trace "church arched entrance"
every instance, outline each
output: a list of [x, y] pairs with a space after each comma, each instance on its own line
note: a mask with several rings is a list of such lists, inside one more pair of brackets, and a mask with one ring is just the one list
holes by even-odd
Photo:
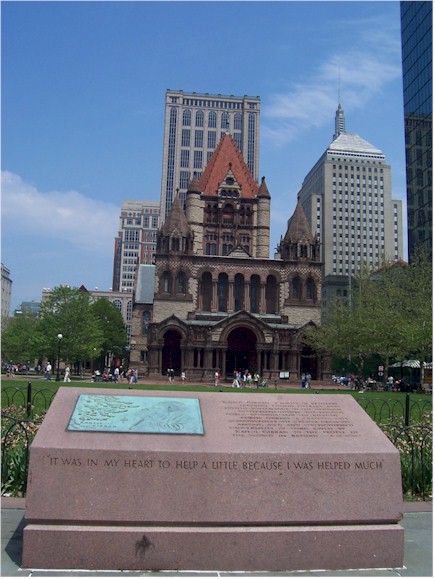
[[308, 373], [310, 374], [313, 380], [318, 379], [318, 374], [317, 353], [309, 347], [305, 346], [301, 353], [300, 375]]
[[234, 371], [243, 371], [248, 370], [252, 373], [258, 371], [257, 348], [257, 338], [255, 334], [251, 329], [244, 327], [233, 329], [228, 336], [227, 344], [226, 363], [226, 372], [227, 376], [232, 375]]
[[173, 369], [177, 373], [181, 371], [181, 336], [179, 332], [175, 330], [168, 330], [164, 335], [164, 344], [162, 352], [162, 369], [161, 367], [162, 374], [166, 375], [168, 369]]

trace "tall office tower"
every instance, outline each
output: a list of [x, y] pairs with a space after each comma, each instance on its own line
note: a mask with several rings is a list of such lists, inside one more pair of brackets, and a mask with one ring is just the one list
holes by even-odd
[[162, 222], [166, 219], [177, 193], [183, 207], [185, 203], [188, 184], [193, 177], [200, 178], [204, 169], [221, 139], [223, 134], [230, 132], [248, 167], [255, 180], [258, 181], [259, 165], [260, 97], [241, 97], [195, 93], [167, 90], [166, 95], [163, 155], [160, 209]]
[[406, 1], [401, 3], [402, 64], [403, 74], [404, 112], [407, 180], [408, 247], [408, 252], [410, 260], [419, 247], [432, 256], [432, 1]]
[[2, 319], [8, 317], [10, 313], [11, 294], [12, 286], [12, 280], [10, 276], [10, 271], [2, 262], [1, 267], [1, 315]]
[[118, 235], [115, 239], [114, 261], [112, 291], [133, 291], [135, 275], [138, 264], [152, 264], [154, 260], [157, 232], [160, 225], [160, 203], [156, 201], [122, 201], [120, 224]]
[[336, 115], [333, 141], [305, 178], [299, 196], [313, 232], [318, 235], [321, 242], [323, 267], [322, 302], [324, 306], [332, 295], [346, 295], [351, 277], [363, 264], [373, 268], [385, 260], [396, 260], [402, 257], [402, 203], [392, 199], [391, 182], [391, 168], [386, 162], [382, 152], [356, 134], [346, 132], [344, 112], [340, 104]]

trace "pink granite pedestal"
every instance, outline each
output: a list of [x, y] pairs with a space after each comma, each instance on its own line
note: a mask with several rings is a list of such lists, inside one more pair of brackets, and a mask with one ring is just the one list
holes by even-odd
[[[24, 568], [77, 569], [271, 571], [401, 567], [403, 562], [402, 497], [399, 453], [351, 396], [336, 395], [146, 392], [61, 388], [57, 395], [32, 445], [26, 511], [27, 526], [24, 531], [23, 564]], [[203, 435], [67, 431], [79, 394], [199, 398], [204, 431]]]

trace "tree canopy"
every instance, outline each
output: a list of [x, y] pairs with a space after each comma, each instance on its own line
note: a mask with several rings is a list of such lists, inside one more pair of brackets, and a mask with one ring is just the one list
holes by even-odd
[[358, 364], [359, 374], [363, 374], [364, 363], [370, 356], [378, 355], [387, 369], [391, 363], [411, 358], [417, 358], [421, 363], [430, 359], [432, 351], [432, 263], [423, 253], [414, 257], [410, 265], [403, 262], [388, 264], [375, 271], [362, 271], [354, 278], [350, 294], [346, 300], [338, 299], [331, 303], [324, 314], [321, 326], [307, 331], [306, 340], [309, 345], [329, 355], [351, 358]]
[[54, 361], [59, 354], [60, 360], [77, 365], [86, 360], [92, 360], [109, 352], [120, 355], [124, 352], [128, 342], [122, 315], [116, 307], [107, 299], [94, 299], [89, 292], [67, 286], [59, 286], [54, 288], [47, 299], [42, 302], [39, 314], [35, 315], [28, 312], [21, 313], [8, 320], [2, 333], [2, 353], [3, 359], [18, 361], [47, 358]]

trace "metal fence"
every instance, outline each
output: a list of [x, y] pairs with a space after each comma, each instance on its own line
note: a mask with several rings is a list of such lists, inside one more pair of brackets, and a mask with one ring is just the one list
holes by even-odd
[[[358, 401], [362, 407], [380, 427], [400, 451], [402, 467], [402, 481], [404, 493], [412, 497], [428, 498], [432, 492], [432, 428], [423, 422], [432, 414], [432, 400], [412, 399], [408, 393], [404, 400], [390, 399], [374, 399]], [[33, 389], [29, 381], [27, 388], [9, 387], [2, 390], [3, 406], [19, 406], [24, 407], [27, 419], [21, 419], [2, 413], [1, 467], [2, 483], [2, 493], [25, 494], [30, 444], [41, 420], [31, 420], [32, 409], [37, 401], [39, 408], [48, 409], [55, 395], [51, 389]]]

